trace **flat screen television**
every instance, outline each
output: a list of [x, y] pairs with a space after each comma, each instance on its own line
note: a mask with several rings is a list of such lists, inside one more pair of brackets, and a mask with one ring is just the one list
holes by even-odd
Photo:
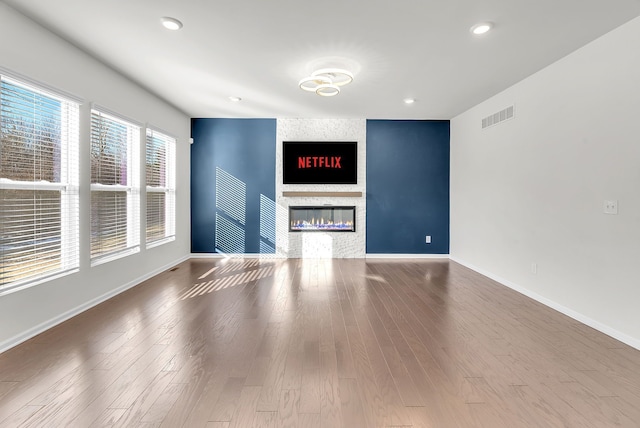
[[357, 142], [318, 142], [296, 141], [283, 141], [283, 184], [357, 184]]

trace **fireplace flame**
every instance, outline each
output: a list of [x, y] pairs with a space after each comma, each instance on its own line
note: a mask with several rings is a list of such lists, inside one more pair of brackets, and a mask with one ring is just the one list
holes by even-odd
[[310, 220], [302, 221], [304, 220], [291, 221], [291, 230], [353, 230], [353, 221], [339, 222], [335, 222], [321, 217], [317, 219], [315, 217]]
[[355, 207], [324, 207], [290, 207], [290, 231], [330, 231], [355, 232]]

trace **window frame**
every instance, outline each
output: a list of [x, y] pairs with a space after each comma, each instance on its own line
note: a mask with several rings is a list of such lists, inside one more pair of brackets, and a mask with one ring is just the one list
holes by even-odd
[[[49, 255], [45, 252], [30, 263], [26, 264], [36, 272], [19, 279], [0, 283], [0, 296], [77, 272], [80, 266], [79, 205], [80, 135], [80, 111], [84, 100], [65, 92], [0, 67], [0, 81], [21, 89], [31, 94], [55, 100], [60, 105], [60, 111], [55, 117], [55, 122], [61, 127], [56, 134], [59, 138], [59, 180], [55, 181], [19, 180], [3, 178], [0, 170], [0, 191], [17, 190], [59, 192], [60, 198], [59, 219], [60, 223], [53, 233], [59, 236], [60, 243], [59, 256], [55, 259], [58, 267], [38, 271], [38, 267], [43, 267]], [[0, 88], [0, 124], [4, 123], [5, 108], [3, 100], [4, 91]], [[34, 241], [45, 236], [43, 233], [34, 232], [26, 236], [33, 237]], [[34, 220], [42, 209], [34, 201]], [[36, 113], [39, 117], [49, 111], [43, 110]], [[33, 139], [37, 134], [33, 133], [28, 136]], [[36, 111], [35, 101], [32, 108]], [[13, 101], [12, 96], [7, 99]], [[46, 130], [53, 129], [46, 126]]]
[[[90, 215], [90, 258], [92, 267], [140, 252], [140, 168], [140, 142], [143, 125], [138, 122], [121, 115], [97, 104], [92, 104], [89, 117], [90, 141], [90, 153], [93, 149], [94, 139], [94, 115], [127, 128], [127, 146], [126, 150], [127, 156], [127, 185], [94, 183], [90, 177], [90, 203], [91, 208]], [[99, 194], [99, 192], [126, 192], [127, 215], [126, 224], [126, 246], [124, 247], [94, 255], [94, 225], [91, 212], [93, 209], [91, 200], [94, 194]], [[89, 169], [91, 175], [93, 166], [90, 161]]]
[[[177, 138], [169, 133], [152, 126], [147, 125], [145, 135], [145, 192], [147, 204], [146, 209], [145, 240], [146, 248], [152, 248], [175, 240], [176, 208], [176, 154]], [[149, 178], [146, 172], [149, 153], [150, 140], [155, 136], [164, 143], [165, 151], [165, 162], [164, 166], [165, 176], [165, 186], [157, 186], [149, 185]], [[149, 240], [149, 214], [148, 197], [150, 193], [157, 193], [165, 195], [164, 223], [164, 237]]]

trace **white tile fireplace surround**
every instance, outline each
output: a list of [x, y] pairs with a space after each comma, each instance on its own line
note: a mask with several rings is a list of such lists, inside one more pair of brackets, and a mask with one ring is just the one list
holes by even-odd
[[[294, 258], [364, 258], [366, 250], [365, 244], [366, 234], [366, 119], [290, 119], [277, 119], [276, 174], [276, 254], [283, 257]], [[282, 141], [358, 141], [357, 185], [283, 185]], [[347, 233], [339, 232], [289, 232], [289, 206], [356, 206], [356, 231]]]

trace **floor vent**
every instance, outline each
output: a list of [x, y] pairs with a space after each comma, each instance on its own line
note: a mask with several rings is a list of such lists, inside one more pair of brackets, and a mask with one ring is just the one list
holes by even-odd
[[502, 122], [514, 118], [514, 106], [510, 106], [498, 112], [488, 116], [482, 119], [482, 129], [484, 129], [498, 124]]

